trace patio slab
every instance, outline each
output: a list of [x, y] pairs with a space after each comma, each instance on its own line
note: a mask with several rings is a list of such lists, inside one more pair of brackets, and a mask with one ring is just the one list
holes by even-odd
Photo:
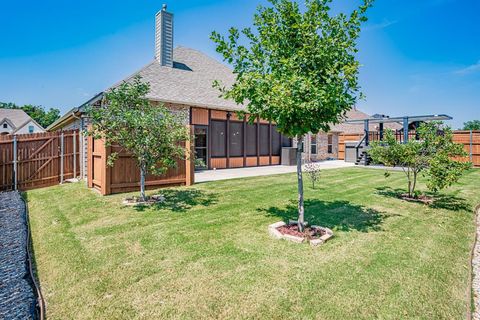
[[[224, 169], [199, 171], [195, 173], [195, 182], [198, 183], [213, 181], [225, 180], [249, 177], [264, 176], [296, 172], [296, 166], [288, 166], [276, 165], [274, 166], [251, 167], [247, 168]], [[342, 160], [330, 160], [328, 161], [323, 161], [315, 163], [321, 170], [343, 168], [356, 166], [352, 163], [347, 163]]]

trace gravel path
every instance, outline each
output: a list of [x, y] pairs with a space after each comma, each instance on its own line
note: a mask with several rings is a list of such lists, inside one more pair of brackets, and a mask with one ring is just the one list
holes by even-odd
[[[480, 320], [480, 212], [477, 212], [476, 220], [477, 226], [477, 240], [475, 244], [473, 258], [472, 262], [473, 272], [472, 287], [474, 303], [474, 312], [472, 318], [476, 320]], [[480, 211], [480, 206], [476, 209]]]
[[28, 271], [26, 245], [27, 237], [26, 214], [24, 203], [17, 192], [0, 192], [0, 319], [35, 319], [35, 313], [36, 299], [30, 279]]

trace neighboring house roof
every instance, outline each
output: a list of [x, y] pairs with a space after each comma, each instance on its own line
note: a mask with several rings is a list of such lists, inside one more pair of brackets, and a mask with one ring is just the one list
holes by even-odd
[[26, 113], [20, 109], [0, 109], [0, 125], [7, 121], [13, 129], [11, 133], [15, 133], [29, 123], [32, 122], [42, 129], [44, 128], [40, 125]]
[[[22, 125], [31, 119], [32, 118], [22, 110], [20, 109], [0, 109], [0, 119], [8, 119], [12, 125], [14, 129], [15, 129]], [[0, 120], [2, 123], [3, 121], [4, 120]]]
[[4, 125], [2, 124], [7, 123], [11, 128], [15, 128], [15, 126], [8, 118], [4, 118], [0, 120], [0, 125]]
[[[331, 127], [331, 132], [341, 132], [347, 134], [364, 134], [364, 124], [355, 124], [341, 123]], [[345, 120], [359, 120], [364, 119], [371, 118], [371, 116], [361, 111], [355, 107], [348, 111], [345, 116]], [[398, 123], [385, 123], [383, 128], [387, 129], [398, 130], [402, 128], [402, 125]], [[378, 131], [378, 125], [376, 124], [369, 124], [369, 131]]]

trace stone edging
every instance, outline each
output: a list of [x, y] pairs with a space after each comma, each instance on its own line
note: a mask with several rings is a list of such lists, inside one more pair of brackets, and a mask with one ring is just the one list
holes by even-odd
[[475, 210], [475, 228], [476, 226], [474, 243], [472, 247], [470, 260], [471, 262], [470, 266], [471, 268], [469, 278], [469, 285], [467, 295], [467, 305], [468, 309], [467, 314], [467, 319], [471, 319], [480, 320], [480, 240], [480, 203]]
[[[306, 239], [303, 237], [299, 237], [291, 235], [286, 234], [282, 234], [277, 228], [287, 225], [285, 222], [282, 221], [269, 225], [268, 230], [271, 236], [277, 239], [282, 239], [298, 243], [303, 243]], [[311, 246], [317, 246], [321, 245], [333, 237], [333, 231], [329, 228], [317, 226], [314, 225], [310, 228], [319, 228], [325, 231], [327, 233], [318, 239], [313, 239], [309, 241]]]

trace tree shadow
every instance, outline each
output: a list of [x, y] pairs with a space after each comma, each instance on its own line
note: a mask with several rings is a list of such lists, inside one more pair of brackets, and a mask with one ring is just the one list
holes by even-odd
[[[203, 191], [195, 189], [165, 189], [158, 192], [158, 194], [162, 195], [166, 198], [164, 201], [157, 203], [150, 207], [159, 210], [169, 210], [175, 212], [184, 212], [188, 210], [197, 205], [204, 206], [209, 206], [213, 204], [217, 203], [217, 195], [213, 193], [207, 193]], [[149, 207], [143, 206], [137, 206], [134, 208], [138, 211], [143, 211]]]
[[[424, 194], [433, 198], [433, 203], [429, 205], [430, 208], [439, 209], [443, 209], [455, 211], [460, 211], [462, 210], [467, 211], [471, 211], [472, 209], [471, 205], [467, 201], [466, 199], [454, 195], [448, 194], [427, 192]], [[401, 195], [407, 192], [403, 189], [399, 188], [394, 189], [390, 187], [376, 187], [377, 194], [388, 197], [394, 198], [401, 199]], [[408, 201], [407, 199], [402, 201]]]
[[[347, 201], [332, 201], [330, 202], [318, 200], [305, 200], [305, 220], [311, 225], [318, 225], [335, 230], [346, 231], [350, 231], [354, 230], [362, 232], [381, 231], [381, 225], [386, 216], [378, 211], [358, 205], [353, 204]], [[291, 201], [286, 208], [273, 207], [267, 208], [259, 208], [256, 210], [271, 216], [279, 217], [286, 222], [290, 220], [296, 220], [298, 216], [297, 201]]]

